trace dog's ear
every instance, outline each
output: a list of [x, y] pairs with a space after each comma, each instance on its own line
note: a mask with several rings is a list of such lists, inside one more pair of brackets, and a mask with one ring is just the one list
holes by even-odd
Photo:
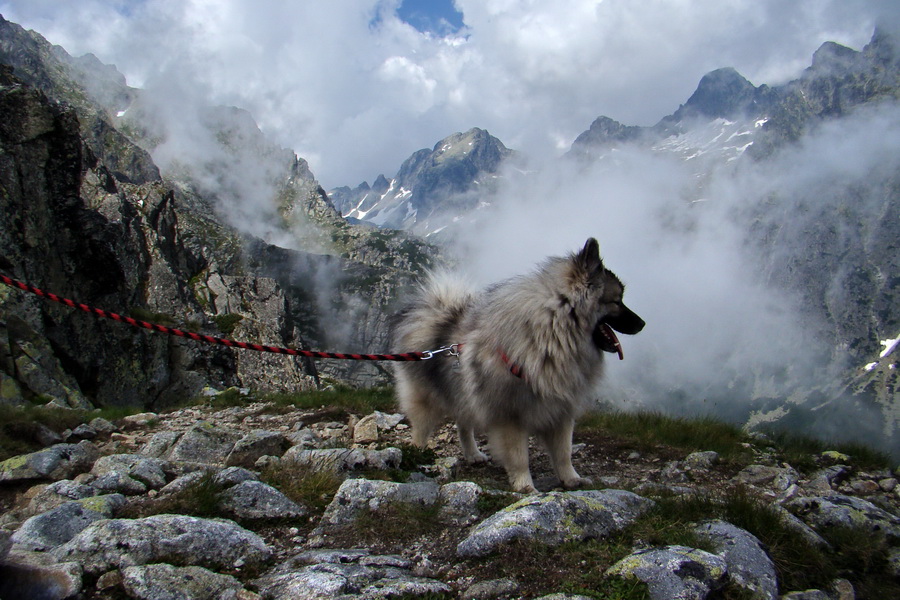
[[593, 273], [603, 270], [603, 264], [600, 255], [600, 250], [598, 241], [594, 238], [588, 238], [581, 252], [577, 255], [577, 259], [580, 265], [582, 265], [586, 272]]

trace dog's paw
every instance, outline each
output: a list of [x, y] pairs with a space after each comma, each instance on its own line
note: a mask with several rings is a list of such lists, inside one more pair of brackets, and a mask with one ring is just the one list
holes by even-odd
[[490, 456], [480, 451], [475, 452], [465, 456], [466, 462], [470, 464], [481, 464], [491, 461]]
[[584, 477], [579, 476], [562, 482], [563, 487], [567, 489], [573, 489], [589, 487], [593, 485], [592, 479]]

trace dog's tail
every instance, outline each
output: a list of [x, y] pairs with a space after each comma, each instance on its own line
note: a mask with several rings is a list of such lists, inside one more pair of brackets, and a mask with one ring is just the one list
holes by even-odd
[[458, 274], [443, 270], [430, 272], [420, 285], [410, 304], [392, 318], [392, 337], [396, 346], [411, 345], [423, 345], [431, 349], [455, 343], [450, 337], [468, 308], [474, 301], [475, 296], [468, 283]]

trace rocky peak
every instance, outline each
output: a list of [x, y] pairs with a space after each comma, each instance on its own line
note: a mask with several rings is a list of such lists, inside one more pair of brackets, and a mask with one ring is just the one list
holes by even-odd
[[682, 120], [689, 117], [699, 116], [709, 118], [733, 118], [747, 114], [751, 116], [759, 109], [755, 106], [760, 101], [759, 90], [733, 68], [728, 67], [715, 70], [704, 75], [695, 91], [683, 106], [674, 114], [675, 120]]
[[859, 67], [859, 61], [861, 54], [857, 51], [833, 42], [826, 42], [814, 53], [810, 70], [815, 75], [832, 73], [841, 75], [846, 74]]

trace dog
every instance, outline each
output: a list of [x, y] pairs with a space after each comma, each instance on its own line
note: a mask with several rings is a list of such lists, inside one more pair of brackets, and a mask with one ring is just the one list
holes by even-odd
[[412, 426], [413, 444], [424, 448], [432, 432], [449, 416], [455, 419], [462, 451], [469, 464], [490, 460], [477, 446], [475, 432], [487, 434], [489, 452], [506, 470], [512, 490], [527, 493], [536, 492], [529, 466], [528, 437], [534, 434], [546, 448], [555, 473], [564, 488], [591, 486], [591, 481], [575, 472], [571, 458], [572, 437], [575, 419], [591, 406], [591, 393], [602, 374], [605, 353], [624, 355], [614, 331], [631, 335], [639, 333], [646, 323], [623, 303], [624, 284], [603, 265], [597, 240], [589, 238], [580, 252], [548, 259], [535, 272], [496, 284], [477, 294], [462, 280], [447, 273], [430, 275], [406, 308], [393, 318], [393, 337], [398, 348], [406, 351], [411, 348], [446, 349], [429, 360], [400, 363], [395, 368], [397, 401]]

